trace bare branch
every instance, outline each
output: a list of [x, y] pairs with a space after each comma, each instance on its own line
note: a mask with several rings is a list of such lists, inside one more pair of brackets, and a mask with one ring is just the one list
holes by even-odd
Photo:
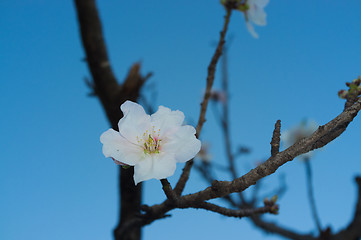
[[355, 178], [355, 179], [358, 189], [357, 201], [356, 203], [354, 215], [352, 220], [349, 225], [338, 233], [334, 235], [335, 236], [331, 239], [339, 240], [337, 239], [344, 240], [356, 240], [361, 238], [361, 187], [361, 177], [359, 176]]
[[280, 143], [280, 138], [281, 132], [280, 134], [281, 125], [281, 121], [279, 120], [278, 119], [275, 125], [275, 128], [273, 132], [273, 136], [270, 145], [271, 143], [271, 156], [274, 156], [279, 153]]
[[[205, 163], [201, 164], [198, 164], [194, 165], [194, 166], [208, 183], [211, 184], [215, 179], [210, 172], [214, 164], [212, 163], [203, 164]], [[224, 200], [230, 204], [234, 207], [239, 207], [239, 204], [235, 202], [231, 196], [232, 195], [227, 195], [222, 198]]]
[[162, 184], [162, 188], [165, 194], [169, 200], [176, 203], [178, 199], [178, 197], [174, 191], [173, 190], [170, 184], [167, 179], [162, 179], [160, 180]]
[[[228, 161], [229, 169], [232, 179], [236, 179], [238, 176], [235, 164], [235, 157], [233, 153], [232, 152], [232, 146], [229, 127], [230, 123], [229, 118], [229, 96], [228, 79], [227, 66], [228, 68], [227, 61], [227, 48], [225, 48], [224, 53], [222, 60], [222, 90], [224, 91], [225, 97], [225, 101], [223, 105], [223, 111], [221, 125], [223, 131], [225, 148], [226, 150], [226, 154]], [[240, 191], [239, 196], [241, 203], [245, 203], [246, 201], [242, 193]]]
[[304, 234], [298, 233], [294, 230], [291, 230], [284, 227], [280, 227], [277, 223], [269, 222], [262, 220], [260, 216], [251, 216], [252, 222], [263, 230], [268, 233], [275, 233], [289, 239], [298, 240], [320, 240], [310, 234]]
[[258, 208], [242, 209], [235, 210], [222, 207], [219, 206], [211, 203], [206, 202], [202, 202], [194, 207], [195, 208], [199, 208], [207, 210], [218, 213], [225, 216], [234, 217], [238, 218], [247, 217], [258, 214], [270, 213], [274, 213], [273, 212], [272, 206], [266, 206]]
[[[210, 63], [208, 67], [207, 83], [206, 90], [203, 100], [201, 104], [201, 109], [198, 122], [196, 129], [196, 134], [197, 138], [199, 137], [205, 120], [205, 116], [209, 100], [211, 93], [211, 88], [212, 88], [215, 76], [216, 66], [221, 55], [225, 41], [225, 36], [227, 31], [230, 18], [231, 14], [231, 10], [227, 8], [227, 11], [224, 24], [223, 29], [220, 34], [220, 39], [218, 45]], [[183, 169], [180, 179], [178, 181], [174, 190], [179, 195], [181, 195], [185, 186], [185, 185], [188, 180], [189, 176], [193, 163], [193, 159], [188, 161]]]
[[[183, 196], [179, 198], [181, 208], [196, 206], [202, 202], [211, 199], [222, 197], [234, 192], [238, 192], [243, 191], [264, 177], [273, 173], [281, 166], [287, 162], [292, 160], [297, 156], [325, 145], [340, 135], [361, 109], [361, 100], [358, 100], [353, 106], [346, 109], [339, 115], [324, 126], [322, 126], [310, 136], [301, 140], [285, 150], [270, 158], [265, 162], [261, 164], [243, 176], [232, 181], [214, 181], [211, 186], [199, 192]], [[169, 200], [167, 200], [161, 204], [153, 205], [149, 210], [154, 218], [160, 218], [167, 212], [177, 207], [169, 205]]]
[[316, 226], [319, 233], [322, 233], [323, 230], [322, 229], [319, 216], [318, 215], [315, 201], [313, 188], [312, 177], [313, 179], [311, 165], [309, 157], [308, 159], [307, 157], [304, 161], [306, 173], [307, 189], [308, 193], [307, 195], [309, 199], [311, 210], [312, 216]]
[[[132, 66], [123, 84], [119, 85], [112, 70], [103, 36], [101, 23], [96, 6], [95, 0], [74, 0], [77, 12], [82, 41], [86, 55], [86, 60], [94, 82], [87, 84], [93, 88], [94, 92], [100, 100], [106, 113], [108, 119], [113, 129], [118, 129], [117, 124], [122, 115], [119, 107], [124, 101], [129, 100], [136, 101], [139, 95], [140, 90], [147, 78], [149, 78], [149, 73], [146, 77], [142, 77], [140, 73], [140, 64], [137, 63]], [[120, 212], [120, 222], [114, 231], [115, 239], [132, 240], [136, 240], [140, 239], [140, 229], [133, 229], [133, 231], [127, 231], [126, 236], [119, 233], [119, 229], [129, 220], [139, 213], [141, 201], [141, 184], [135, 185], [133, 179], [133, 168], [126, 170], [120, 168], [119, 183], [121, 197], [120, 202], [121, 207]]]
[[110, 65], [105, 44], [104, 42], [100, 18], [99, 17], [95, 3], [95, 1], [75, 0], [76, 8], [77, 8], [79, 25], [80, 25], [81, 35], [83, 41], [83, 45], [86, 52], [86, 60], [89, 65], [89, 69], [91, 72], [96, 85], [99, 90], [105, 95], [105, 93], [114, 93], [114, 89], [118, 89], [119, 87]]
[[266, 161], [239, 178], [232, 181], [213, 182], [212, 186], [202, 191], [184, 196], [184, 200], [189, 201], [202, 201], [216, 198], [224, 196], [234, 192], [240, 192], [255, 184], [259, 180], [275, 172], [279, 167], [298, 156], [302, 154], [324, 146], [336, 138], [342, 133], [344, 132], [348, 125], [354, 118], [361, 109], [361, 100], [358, 100], [354, 105], [346, 109], [334, 119], [325, 125], [319, 127], [312, 135], [297, 142], [294, 145], [270, 158]]

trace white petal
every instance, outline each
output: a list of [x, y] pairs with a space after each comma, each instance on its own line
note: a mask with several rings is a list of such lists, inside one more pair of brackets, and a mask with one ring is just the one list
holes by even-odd
[[252, 3], [258, 5], [259, 7], [264, 8], [269, 2], [269, 0], [252, 0]]
[[175, 171], [176, 167], [176, 163], [175, 159], [174, 154], [159, 153], [161, 154], [153, 154], [139, 162], [134, 169], [134, 180], [135, 184], [147, 180], [154, 178], [157, 179], [161, 179], [169, 177], [173, 175]]
[[319, 125], [316, 121], [312, 120], [308, 122], [307, 127], [306, 133], [308, 136], [312, 134], [318, 129]]
[[151, 156], [145, 158], [136, 165], [134, 167], [134, 173], [133, 178], [136, 185], [140, 182], [151, 179], [152, 177], [153, 161]]
[[129, 101], [127, 101], [121, 105], [121, 109], [124, 114], [123, 118], [119, 120], [118, 126], [120, 134], [128, 140], [134, 144], [138, 144], [137, 137], [141, 139], [146, 130], [150, 129], [150, 116], [146, 114], [142, 106], [136, 103]]
[[190, 124], [185, 126], [181, 126], [178, 131], [174, 134], [168, 137], [167, 141], [161, 146], [161, 151], [164, 151], [166, 153], [175, 153], [175, 158], [177, 162], [185, 162], [191, 159], [199, 152], [201, 147], [201, 143], [195, 136], [196, 130]]
[[248, 21], [246, 23], [247, 28], [250, 33], [254, 38], [258, 38], [259, 37], [257, 33], [256, 33], [252, 24]]
[[252, 5], [248, 11], [247, 12], [249, 20], [253, 22], [255, 24], [261, 26], [265, 26], [266, 24], [266, 16], [267, 16], [264, 10], [260, 7], [256, 5]]
[[111, 157], [120, 162], [130, 165], [134, 165], [138, 163], [141, 159], [144, 154], [142, 148], [130, 142], [119, 134], [120, 133], [112, 129], [109, 129], [100, 136], [100, 140], [103, 144], [103, 154], [107, 157]]
[[159, 130], [159, 137], [161, 138], [165, 135], [171, 134], [176, 131], [177, 131], [179, 127], [183, 124], [184, 118], [185, 118], [183, 112], [179, 111], [180, 110], [172, 111], [168, 108], [161, 106], [159, 106], [158, 111], [155, 113], [151, 115], [151, 118], [152, 124], [155, 128], [155, 131], [158, 132]]

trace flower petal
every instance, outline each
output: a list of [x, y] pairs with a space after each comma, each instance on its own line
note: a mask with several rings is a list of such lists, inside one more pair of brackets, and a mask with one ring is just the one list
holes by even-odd
[[176, 167], [176, 163], [174, 154], [161, 153], [157, 154], [150, 155], [135, 165], [134, 174], [134, 180], [135, 184], [147, 180], [154, 178], [157, 179], [161, 179], [166, 178], [173, 175], [175, 171]]
[[270, 1], [266, 0], [248, 0], [249, 9], [248, 9], [246, 13], [247, 15], [247, 19], [257, 25], [261, 26], [265, 26], [266, 24], [266, 17], [267, 15], [265, 11], [264, 12], [264, 8], [268, 3]]
[[128, 165], [132, 165], [132, 166], [136, 164], [140, 161], [143, 156], [143, 149], [137, 145], [133, 144], [123, 137], [116, 131], [112, 129], [109, 129], [100, 136], [100, 140], [103, 144], [103, 154], [107, 157], [111, 157], [120, 162]]
[[201, 147], [201, 143], [195, 136], [196, 131], [195, 128], [189, 125], [181, 126], [176, 133], [168, 137], [167, 141], [162, 146], [161, 151], [168, 153], [175, 153], [175, 158], [177, 162], [185, 162], [189, 160], [195, 156], [199, 152]]
[[254, 4], [258, 5], [259, 7], [264, 8], [269, 2], [269, 0], [252, 0], [251, 2]]
[[146, 114], [142, 106], [136, 103], [129, 101], [127, 101], [121, 105], [121, 109], [125, 117], [119, 120], [118, 126], [120, 134], [125, 138], [134, 144], [138, 144], [138, 138], [142, 138], [146, 130], [150, 129], [150, 116]]
[[265, 26], [267, 24], [266, 19], [267, 14], [266, 13], [263, 9], [264, 8], [260, 8], [256, 6], [254, 8], [250, 8], [248, 12], [249, 20], [250, 20], [255, 24], [261, 26]]
[[183, 123], [185, 117], [183, 113], [184, 112], [178, 111], [180, 110], [172, 111], [168, 108], [163, 106], [159, 106], [158, 111], [155, 113], [151, 115], [151, 117], [152, 125], [155, 127], [155, 131], [159, 131], [159, 137], [161, 138], [165, 135], [172, 134], [172, 133], [177, 131], [178, 129]]
[[256, 33], [252, 24], [248, 21], [246, 23], [247, 28], [249, 32], [254, 38], [258, 38], [259, 37], [257, 33]]

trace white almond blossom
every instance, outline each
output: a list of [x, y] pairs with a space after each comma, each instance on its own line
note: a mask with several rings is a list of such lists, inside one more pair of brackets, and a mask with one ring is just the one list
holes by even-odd
[[175, 171], [177, 162], [185, 162], [193, 158], [199, 151], [202, 143], [195, 137], [196, 129], [189, 125], [182, 125], [184, 120], [184, 114], [180, 111], [173, 111], [166, 107], [160, 106], [157, 112], [151, 115], [147, 115], [142, 106], [129, 100], [120, 106], [124, 116], [118, 123], [119, 132], [109, 129], [100, 136], [100, 140], [103, 144], [103, 154], [107, 157], [111, 157], [116, 164], [134, 166], [134, 180], [135, 184], [152, 178], [159, 179], [163, 179], [172, 176]]
[[198, 158], [204, 163], [208, 164], [211, 163], [212, 157], [211, 153], [210, 155], [208, 148], [209, 150], [209, 144], [203, 142], [201, 146], [200, 150], [196, 156]]
[[247, 4], [248, 8], [246, 12], [245, 11], [246, 23], [247, 29], [254, 38], [258, 38], [259, 37], [257, 33], [256, 33], [252, 24], [252, 23], [259, 26], [264, 26], [267, 24], [266, 19], [267, 14], [264, 10], [264, 7], [268, 4], [269, 0], [247, 0]]
[[[282, 133], [281, 136], [281, 140], [286, 148], [290, 147], [292, 145], [298, 141], [311, 135], [316, 131], [319, 125], [314, 121], [306, 121], [306, 120], [301, 122], [301, 124]], [[313, 151], [306, 153], [299, 156], [300, 158], [304, 159], [308, 159], [312, 156], [313, 152]]]

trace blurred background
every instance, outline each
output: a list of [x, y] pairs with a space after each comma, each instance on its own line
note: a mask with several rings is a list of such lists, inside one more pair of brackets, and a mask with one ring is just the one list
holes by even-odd
[[[0, 137], [1, 154], [0, 171], [0, 239], [8, 240], [29, 239], [43, 240], [84, 239], [112, 239], [112, 231], [116, 224], [119, 209], [117, 184], [118, 166], [103, 156], [99, 135], [110, 127], [98, 100], [87, 95], [91, 92], [83, 80], [90, 77], [85, 61], [73, 1], [17, 0], [9, 1], [1, 0], [0, 5], [0, 67]], [[255, 40], [247, 31], [243, 14], [233, 11], [228, 37], [232, 39], [228, 49], [228, 66], [230, 93], [231, 135], [234, 149], [241, 145], [250, 147], [251, 153], [237, 160], [239, 175], [244, 174], [270, 155], [270, 142], [274, 125], [277, 119], [282, 119], [282, 131], [291, 128], [305, 119], [311, 119], [323, 125], [343, 111], [344, 100], [338, 98], [337, 92], [360, 74], [361, 46], [360, 1], [354, 0], [343, 1], [311, 0], [299, 1], [271, 0], [267, 7], [267, 26], [255, 28], [260, 37]], [[150, 103], [156, 108], [162, 105], [185, 112], [187, 123], [195, 125], [198, 118], [202, 96], [205, 89], [206, 71], [221, 29], [225, 12], [219, 1], [200, 0], [170, 1], [124, 1], [104, 0], [97, 3], [112, 66], [119, 80], [123, 80], [130, 66], [137, 61], [141, 61], [144, 74], [150, 71], [154, 73], [146, 85], [144, 93]], [[358, 116], [344, 134], [313, 156], [312, 161], [316, 202], [323, 227], [329, 226], [336, 231], [346, 226], [351, 219], [356, 199], [356, 186], [353, 179], [361, 170], [359, 149], [360, 121]], [[281, 237], [264, 234], [245, 219], [230, 218], [202, 210], [187, 209], [171, 211], [172, 218], [157, 221], [143, 229], [143, 240], [160, 239], [264, 239], [275, 240]], [[281, 167], [275, 174], [264, 179], [262, 191], [270, 192], [278, 187], [283, 176], [287, 184], [287, 191], [279, 201], [280, 207], [279, 215], [264, 217], [301, 232], [315, 232], [306, 193], [304, 165], [297, 159]], [[209, 143], [213, 162], [222, 165], [226, 162], [221, 131], [210, 107], [201, 140]], [[165, 199], [160, 182], [154, 179], [144, 183], [144, 204], [158, 204]], [[185, 191], [189, 193], [203, 189], [208, 184], [194, 170]], [[168, 180], [174, 185], [183, 166], [179, 164], [175, 175]], [[220, 89], [220, 71], [217, 71], [214, 89]], [[223, 180], [230, 178], [221, 172], [217, 175]]]

